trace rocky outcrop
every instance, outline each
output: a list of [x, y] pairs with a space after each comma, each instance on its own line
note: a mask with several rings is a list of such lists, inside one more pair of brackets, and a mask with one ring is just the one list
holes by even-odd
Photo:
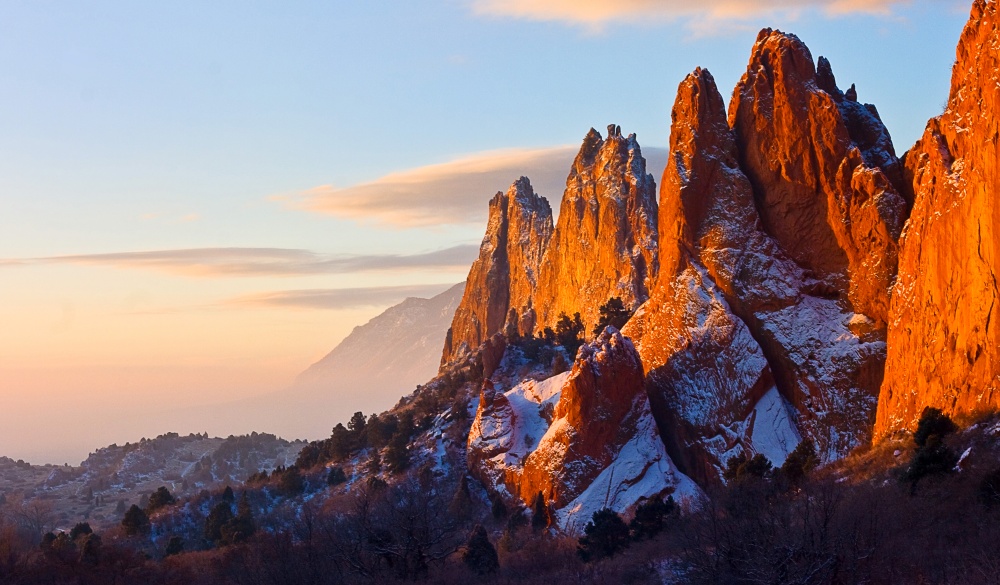
[[889, 290], [894, 281], [897, 262], [897, 240], [906, 216], [906, 205], [890, 178], [899, 175], [899, 165], [887, 132], [874, 106], [857, 104], [855, 88], [845, 94], [838, 89], [828, 61], [821, 58], [818, 74], [808, 48], [796, 36], [766, 29], [758, 36], [747, 71], [734, 92], [729, 112], [729, 122], [737, 136], [742, 168], [751, 182], [763, 227], [792, 259], [830, 289], [830, 295], [844, 295], [855, 313], [866, 315], [882, 328], [887, 320]]
[[606, 507], [622, 512], [644, 499], [675, 492], [677, 498], [690, 497], [698, 492], [692, 481], [678, 472], [663, 447], [644, 391], [642, 366], [633, 344], [611, 326], [596, 340], [582, 347], [572, 370], [540, 382], [526, 381], [501, 394], [488, 380], [484, 385], [468, 442], [468, 461], [471, 472], [493, 490], [530, 504], [540, 491], [556, 511], [561, 527], [573, 529], [573, 522], [589, 519], [596, 510]]
[[886, 373], [879, 400], [875, 434], [877, 439], [899, 429], [912, 429], [923, 408], [929, 406], [960, 416], [1000, 406], [1000, 307], [997, 284], [1000, 215], [1000, 138], [1000, 25], [996, 1], [975, 0], [969, 21], [959, 42], [947, 110], [929, 122], [923, 136], [905, 157], [905, 174], [914, 194], [913, 210], [902, 239], [898, 278], [893, 293], [890, 314]]
[[[818, 73], [807, 48], [794, 36], [765, 29], [758, 38], [746, 73], [735, 92], [728, 114], [710, 73], [699, 69], [681, 83], [672, 116], [670, 158], [660, 185], [660, 273], [654, 293], [624, 331], [636, 340], [647, 374], [648, 393], [670, 454], [683, 470], [700, 481], [713, 481], [727, 458], [740, 451], [763, 452], [779, 463], [802, 434], [815, 440], [825, 458], [836, 458], [868, 438], [884, 361], [886, 308], [896, 265], [896, 237], [907, 207], [891, 180], [901, 174], [888, 136], [873, 107], [856, 103], [856, 91], [840, 92], [828, 61], [821, 59]], [[764, 437], [754, 422], [765, 397], [775, 408], [777, 435]]]
[[497, 333], [529, 334], [534, 330], [536, 319], [532, 303], [542, 259], [553, 232], [551, 209], [546, 199], [535, 194], [527, 178], [521, 177], [504, 193], [497, 193], [489, 203], [489, 217], [486, 234], [481, 245], [479, 258], [473, 263], [467, 280], [464, 294], [447, 335], [441, 361], [443, 366], [479, 348], [482, 343]]
[[[731, 303], [761, 345], [781, 393], [792, 402], [800, 416], [800, 428], [817, 442], [826, 457], [834, 458], [868, 439], [885, 360], [885, 336], [889, 291], [896, 277], [897, 239], [906, 215], [906, 203], [891, 180], [900, 170], [887, 133], [873, 106], [858, 105], [854, 88], [844, 94], [837, 88], [829, 62], [821, 58], [818, 72], [806, 47], [797, 37], [766, 29], [758, 36], [747, 71], [735, 90], [729, 109], [729, 121], [735, 135], [741, 169], [750, 182], [762, 232], [781, 250], [779, 255], [769, 246], [761, 250], [765, 256], [788, 267], [780, 273], [798, 272], [797, 285], [775, 297], [741, 294], [735, 286]], [[754, 287], [768, 275], [746, 278], [746, 269], [731, 272]]]
[[599, 307], [612, 297], [619, 297], [631, 308], [646, 300], [657, 266], [657, 211], [654, 180], [646, 171], [646, 164], [634, 134], [622, 138], [620, 128], [610, 125], [606, 139], [593, 129], [586, 136], [568, 177], [557, 224], [543, 263], [533, 303], [538, 315], [536, 330], [555, 324], [562, 312], [570, 316], [579, 311], [587, 331], [592, 329], [599, 317]]
[[[661, 266], [657, 286], [649, 300], [626, 326], [625, 333], [636, 340], [647, 375], [647, 390], [670, 455], [683, 471], [701, 483], [718, 481], [726, 459], [743, 451], [754, 452], [753, 425], [748, 424], [757, 403], [774, 386], [769, 364], [746, 324], [731, 310], [729, 299], [744, 308], [770, 303], [789, 304], [795, 301], [801, 272], [783, 256], [775, 243], [760, 232], [749, 182], [738, 167], [735, 139], [727, 123], [725, 106], [709, 71], [698, 69], [681, 83], [671, 117], [670, 158], [662, 180], [659, 223]], [[779, 463], [787, 453], [768, 451], [767, 456]], [[794, 431], [786, 449], [794, 448], [798, 438]]]

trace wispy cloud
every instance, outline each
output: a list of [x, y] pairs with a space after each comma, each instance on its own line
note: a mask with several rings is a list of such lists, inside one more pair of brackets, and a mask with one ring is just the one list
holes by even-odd
[[397, 303], [408, 297], [430, 298], [455, 285], [443, 284], [429, 284], [424, 285], [327, 289], [312, 289], [276, 291], [236, 297], [223, 302], [223, 306], [236, 307], [269, 307], [332, 310], [371, 306], [380, 306]]
[[473, 11], [479, 15], [517, 18], [542, 21], [556, 21], [598, 30], [610, 23], [641, 23], [686, 20], [699, 26], [706, 21], [729, 22], [784, 13], [794, 15], [805, 9], [818, 11], [825, 15], [836, 16], [854, 13], [890, 14], [894, 6], [910, 3], [910, 0], [702, 0], [698, 2], [687, 0], [618, 0], [611, 2], [604, 0], [472, 0]]
[[[528, 176], [536, 192], [549, 198], [556, 209], [564, 189], [567, 176], [578, 146], [562, 146], [543, 149], [517, 149], [476, 153], [450, 162], [415, 168], [387, 175], [371, 182], [342, 188], [324, 185], [300, 193], [273, 197], [291, 207], [368, 223], [397, 227], [421, 227], [463, 224], [479, 224], [485, 221], [490, 198], [498, 191], [503, 191], [520, 176]], [[649, 171], [658, 179], [666, 161], [666, 149], [643, 148]]]
[[416, 254], [332, 255], [297, 249], [273, 248], [204, 248], [60, 256], [19, 259], [0, 259], [0, 265], [59, 264], [106, 266], [125, 269], [145, 269], [192, 277], [287, 276], [346, 273], [386, 270], [448, 269], [465, 270], [478, 255], [478, 246], [470, 244], [457, 246]]

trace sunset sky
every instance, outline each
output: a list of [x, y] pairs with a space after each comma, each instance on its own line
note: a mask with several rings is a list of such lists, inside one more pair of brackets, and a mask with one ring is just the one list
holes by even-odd
[[817, 56], [828, 56], [842, 89], [856, 82], [860, 100], [876, 103], [901, 155], [945, 104], [956, 43], [971, 1], [616, 0], [481, 0], [260, 3], [232, 2], [0, 2], [0, 454], [40, 462], [77, 463], [95, 448], [171, 431], [227, 434], [269, 429], [188, 422], [184, 410], [282, 389], [358, 325], [407, 296], [430, 296], [465, 278], [483, 232], [487, 199], [523, 174], [557, 207], [570, 162], [587, 129], [617, 122], [625, 133], [636, 132], [659, 183], [676, 86], [696, 65], [710, 69], [725, 93], [736, 84], [762, 25], [797, 33]]

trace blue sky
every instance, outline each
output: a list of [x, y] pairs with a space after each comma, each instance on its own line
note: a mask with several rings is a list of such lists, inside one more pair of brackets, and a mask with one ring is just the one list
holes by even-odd
[[[626, 0], [610, 3], [593, 0], [431, 0], [418, 2], [0, 2], [0, 356], [0, 396], [23, 398], [17, 420], [34, 421], [44, 409], [26, 397], [43, 391], [58, 397], [86, 391], [127, 403], [161, 383], [134, 373], [148, 367], [160, 381], [165, 366], [190, 403], [217, 401], [277, 389], [394, 299], [374, 294], [372, 303], [318, 307], [258, 306], [234, 301], [289, 290], [441, 286], [461, 280], [482, 231], [486, 200], [524, 172], [533, 178], [539, 191], [557, 203], [573, 149], [589, 129], [617, 122], [651, 153], [667, 144], [670, 111], [678, 82], [697, 65], [711, 69], [724, 92], [730, 91], [743, 71], [758, 29], [765, 25], [797, 33], [814, 52], [829, 58], [842, 88], [856, 82], [861, 100], [876, 103], [901, 154], [945, 103], [956, 42], [970, 5], [949, 0], [901, 2], [801, 2]], [[275, 259], [263, 252], [218, 253], [218, 248], [279, 249], [281, 259], [371, 257], [380, 270], [258, 269]], [[30, 450], [0, 435], [0, 454], [25, 453], [39, 460], [76, 456], [71, 448], [52, 446]], [[366, 196], [399, 187], [399, 208], [369, 205]], [[126, 254], [194, 249], [160, 264]], [[451, 266], [425, 259], [463, 245]], [[453, 205], [438, 224], [425, 219], [442, 201]], [[84, 381], [118, 379], [94, 389]], [[333, 205], [314, 204], [317, 192]]]

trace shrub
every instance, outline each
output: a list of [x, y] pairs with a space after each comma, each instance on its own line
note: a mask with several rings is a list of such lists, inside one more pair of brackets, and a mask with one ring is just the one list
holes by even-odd
[[985, 475], [981, 481], [978, 490], [978, 495], [981, 502], [988, 509], [999, 503], [1000, 503], [1000, 466]]
[[930, 442], [940, 439], [958, 429], [953, 421], [939, 409], [930, 407], [925, 407], [921, 414], [916, 431], [914, 433], [913, 437], [915, 444], [919, 447], [924, 447]]
[[648, 500], [639, 505], [636, 509], [635, 515], [629, 525], [630, 532], [633, 539], [638, 540], [655, 536], [664, 529], [666, 517], [676, 510], [676, 505], [671, 495], [666, 501], [656, 498]]
[[165, 556], [171, 556], [182, 553], [184, 549], [184, 542], [182, 538], [178, 536], [172, 536], [169, 540], [165, 552]]

